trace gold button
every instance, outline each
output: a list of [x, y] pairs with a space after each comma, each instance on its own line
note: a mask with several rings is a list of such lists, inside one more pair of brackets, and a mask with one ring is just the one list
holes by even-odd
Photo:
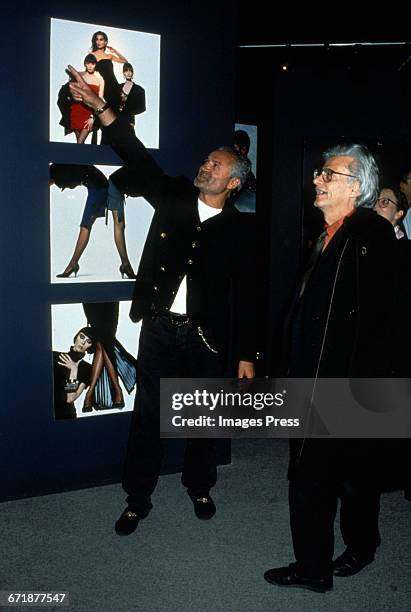
[[165, 267], [164, 266], [160, 266], [160, 270], [163, 271], [165, 271]]
[[195, 248], [197, 245], [195, 241], [193, 242], [192, 243], [192, 248]]
[[158, 287], [157, 286], [153, 286], [153, 288], [156, 292], [158, 289]]
[[189, 265], [192, 265], [193, 264], [193, 260], [191, 259], [189, 259], [188, 262]]
[[163, 231], [160, 235], [161, 238], [165, 238], [166, 237], [166, 233], [164, 232]]
[[197, 231], [201, 232], [199, 231], [203, 231], [202, 230], [201, 226], [197, 226], [196, 230], [197, 228]]

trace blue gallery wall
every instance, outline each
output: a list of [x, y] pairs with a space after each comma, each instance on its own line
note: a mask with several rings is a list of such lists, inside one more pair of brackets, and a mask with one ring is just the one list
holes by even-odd
[[[128, 3], [90, 0], [80, 6], [53, 2], [19, 3], [18, 9], [9, 8], [3, 15], [2, 42], [5, 50], [2, 61], [2, 153], [1, 328], [2, 346], [0, 428], [0, 499], [4, 500], [120, 480], [130, 414], [109, 415], [75, 421], [55, 421], [53, 417], [52, 390], [50, 304], [89, 301], [111, 301], [131, 298], [132, 283], [119, 283], [50, 285], [48, 162], [118, 164], [119, 160], [109, 148], [48, 142], [49, 72], [49, 39], [50, 17], [112, 26], [161, 34], [160, 131], [160, 149], [153, 153], [168, 173], [193, 176], [204, 155], [218, 145], [231, 142], [234, 119], [234, 54], [232, 1], [204, 7], [200, 2], [171, 3], [162, 0]], [[167, 469], [176, 468], [181, 450], [178, 443], [172, 449]]]

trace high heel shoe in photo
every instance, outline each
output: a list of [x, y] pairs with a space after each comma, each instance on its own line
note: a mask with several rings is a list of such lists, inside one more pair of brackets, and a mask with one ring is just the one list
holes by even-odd
[[117, 409], [121, 409], [125, 407], [124, 397], [123, 396], [121, 392], [120, 399], [117, 401], [113, 401], [112, 407]]
[[77, 274], [79, 270], [79, 265], [78, 263], [72, 266], [68, 266], [62, 273], [56, 275], [56, 277], [63, 278], [69, 278], [74, 271], [74, 276], [77, 277]]
[[124, 280], [124, 275], [125, 275], [130, 279], [135, 279], [136, 277], [135, 273], [134, 272], [130, 263], [125, 263], [127, 264], [121, 264], [119, 270], [122, 277]]

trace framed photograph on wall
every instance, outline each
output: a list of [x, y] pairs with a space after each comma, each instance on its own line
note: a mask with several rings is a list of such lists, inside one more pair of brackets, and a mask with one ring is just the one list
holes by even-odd
[[127, 169], [110, 166], [70, 164], [60, 164], [52, 163], [50, 167], [50, 283], [89, 282], [104, 282], [134, 279], [153, 214], [153, 209], [144, 198], [132, 194], [127, 179], [128, 173]]
[[110, 414], [132, 410], [136, 386], [136, 355], [141, 324], [133, 324], [129, 318], [130, 301], [64, 304], [51, 305], [53, 378], [54, 394], [54, 419], [72, 419]]
[[104, 136], [101, 131], [98, 120], [85, 105], [72, 99], [70, 95], [69, 86], [70, 76], [67, 72], [67, 65], [72, 65], [96, 93], [106, 100], [116, 113], [126, 115], [130, 126], [147, 148], [159, 148], [159, 94], [160, 72], [160, 35], [111, 27], [51, 18], [50, 60], [50, 141], [57, 142], [104, 144]]

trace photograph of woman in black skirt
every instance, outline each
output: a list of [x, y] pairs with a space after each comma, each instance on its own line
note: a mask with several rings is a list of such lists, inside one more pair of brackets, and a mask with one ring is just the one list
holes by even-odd
[[107, 303], [84, 303], [83, 308], [89, 325], [95, 330], [97, 341], [92, 365], [90, 385], [87, 391], [82, 408], [83, 412], [90, 412], [94, 409], [101, 410], [113, 408], [122, 409], [125, 405], [123, 392], [120, 385], [120, 379], [128, 395], [132, 392], [136, 383], [136, 360], [116, 338], [119, 314], [119, 302], [109, 302]]
[[[132, 410], [136, 385], [137, 361], [131, 353], [136, 351], [138, 338], [134, 324], [129, 320], [128, 313], [130, 306], [129, 302], [97, 302], [78, 304], [59, 304], [51, 306], [55, 419], [71, 419], [101, 415]], [[77, 324], [80, 328], [73, 337], [69, 331]], [[60, 349], [69, 346], [64, 352]]]
[[[50, 164], [50, 186], [54, 185], [63, 190], [67, 188], [72, 189], [83, 186], [87, 189], [87, 195], [81, 220], [79, 232], [70, 259], [62, 272], [58, 272], [55, 277], [60, 279], [77, 278], [80, 268], [79, 261], [89, 243], [92, 229], [97, 218], [105, 218], [108, 225], [108, 211], [111, 211], [114, 224], [113, 234], [115, 246], [121, 263], [118, 270], [122, 278], [135, 279], [135, 274], [128, 254], [125, 235], [125, 212], [124, 207], [126, 183], [122, 178], [123, 172], [116, 171], [107, 179], [104, 173], [96, 167], [91, 165], [67, 164]], [[51, 267], [55, 268], [54, 255], [60, 255], [63, 250], [69, 254], [68, 248], [73, 249], [72, 245], [66, 245], [67, 229], [60, 227], [55, 230], [60, 238], [55, 243], [59, 250], [58, 254], [52, 250], [53, 261]], [[102, 251], [106, 250], [105, 245], [98, 245]], [[100, 255], [100, 262], [102, 269], [104, 265]], [[104, 268], [100, 271], [104, 276]]]

